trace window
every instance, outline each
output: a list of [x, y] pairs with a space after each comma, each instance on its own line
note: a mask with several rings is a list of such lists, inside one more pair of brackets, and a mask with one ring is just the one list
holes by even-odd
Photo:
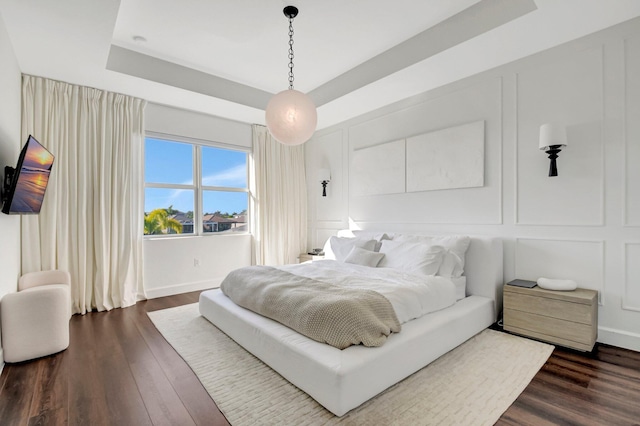
[[193, 235], [248, 232], [248, 212], [247, 155], [246, 151], [206, 145], [199, 143], [148, 136], [145, 140], [145, 184], [144, 235], [153, 235], [188, 234]]

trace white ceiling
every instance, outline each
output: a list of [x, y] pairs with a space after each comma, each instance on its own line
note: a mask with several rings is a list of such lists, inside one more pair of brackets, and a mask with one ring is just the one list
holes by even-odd
[[[308, 93], [318, 104], [319, 128], [323, 128], [411, 96], [552, 47], [640, 15], [640, 0], [393, 0], [129, 0], [0, 0], [0, 14], [6, 26], [22, 72], [128, 94], [156, 102], [250, 123], [263, 123], [265, 103], [271, 95], [287, 88], [288, 23], [282, 12], [284, 5], [293, 4], [301, 10], [294, 22], [295, 88]], [[145, 37], [145, 43], [134, 42], [134, 36]]]

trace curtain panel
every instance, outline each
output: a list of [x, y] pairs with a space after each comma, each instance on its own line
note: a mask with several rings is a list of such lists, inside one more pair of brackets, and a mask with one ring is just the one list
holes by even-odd
[[55, 160], [40, 215], [23, 215], [21, 224], [22, 240], [22, 273], [54, 269], [67, 270], [71, 275], [72, 312], [83, 314], [92, 310], [100, 311], [133, 305], [138, 300], [145, 298], [142, 277], [142, 227], [144, 115], [145, 101], [123, 95], [36, 77], [24, 75], [22, 91], [22, 135], [24, 141], [30, 133], [51, 151]]
[[252, 125], [253, 149], [250, 183], [252, 196], [251, 206], [255, 220], [252, 221], [252, 233], [254, 237], [254, 249], [255, 263], [262, 265], [279, 265], [297, 262], [299, 254], [306, 251], [307, 241], [307, 196], [304, 145], [288, 146], [275, 141], [265, 126]]

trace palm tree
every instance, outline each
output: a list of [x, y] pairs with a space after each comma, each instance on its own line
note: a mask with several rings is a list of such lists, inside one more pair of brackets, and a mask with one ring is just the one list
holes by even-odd
[[170, 205], [169, 207], [165, 209], [169, 216], [170, 215], [174, 215], [178, 213], [180, 211], [173, 209], [173, 205]]
[[150, 215], [146, 215], [144, 218], [144, 235], [153, 235], [162, 234], [161, 229], [158, 222], [156, 221], [154, 217], [150, 217]]
[[166, 234], [173, 230], [176, 233], [182, 233], [182, 224], [174, 218], [170, 217], [167, 209], [158, 208], [152, 211], [144, 217], [144, 231], [145, 235], [151, 235]]

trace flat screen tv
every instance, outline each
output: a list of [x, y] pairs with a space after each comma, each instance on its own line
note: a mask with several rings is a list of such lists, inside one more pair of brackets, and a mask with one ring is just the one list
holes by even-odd
[[54, 156], [32, 136], [30, 135], [20, 154], [16, 168], [5, 166], [5, 173], [2, 198], [4, 202], [2, 212], [6, 214], [38, 214], [41, 208], [54, 160]]

